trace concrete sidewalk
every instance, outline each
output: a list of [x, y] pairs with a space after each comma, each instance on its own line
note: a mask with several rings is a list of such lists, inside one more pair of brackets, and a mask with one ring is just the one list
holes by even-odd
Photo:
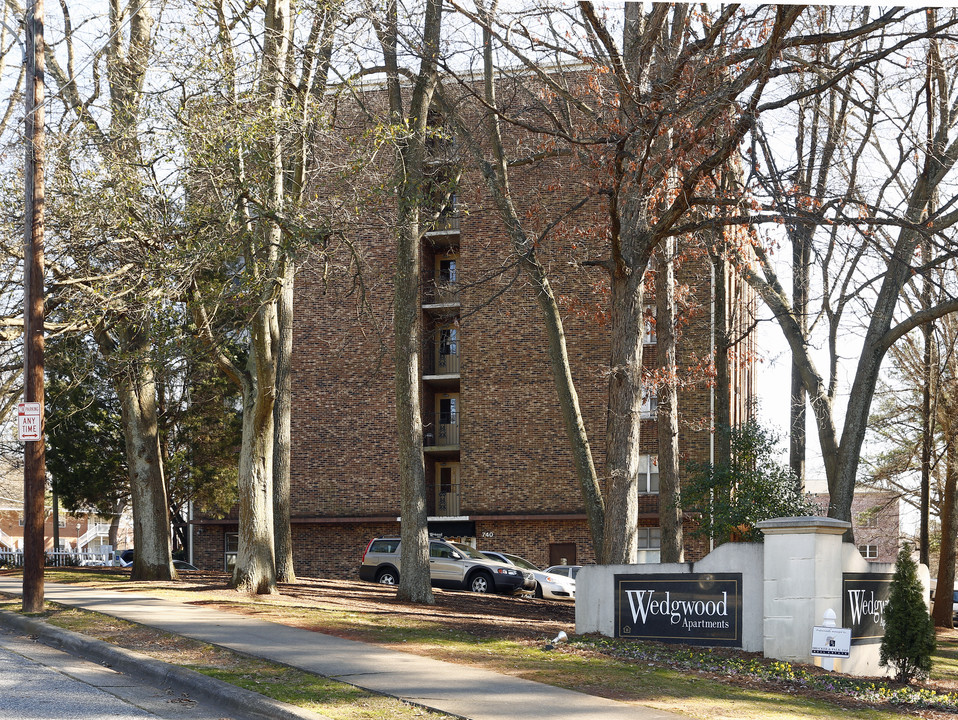
[[[547, 718], [551, 720], [678, 720], [683, 717], [643, 706], [614, 701], [462, 665], [435, 660], [209, 608], [133, 593], [46, 583], [46, 600], [102, 613], [274, 661], [470, 720], [513, 720], [518, 717]], [[0, 577], [0, 593], [21, 594], [21, 580], [17, 577]]]

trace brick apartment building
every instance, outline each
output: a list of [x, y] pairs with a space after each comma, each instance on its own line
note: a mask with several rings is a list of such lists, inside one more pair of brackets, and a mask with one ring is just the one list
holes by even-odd
[[[852, 524], [856, 545], [864, 558], [872, 562], [895, 563], [903, 540], [900, 523], [900, 507], [901, 501], [897, 493], [887, 491], [859, 490], [853, 498], [851, 510]], [[829, 497], [826, 493], [813, 495], [813, 499], [823, 508], [828, 508]]]
[[[540, 565], [593, 562], [594, 553], [550, 369], [546, 335], [533, 293], [518, 271], [513, 249], [478, 172], [465, 166], [454, 204], [422, 238], [421, 315], [422, 320], [421, 389], [430, 532], [474, 542], [480, 549], [513, 551]], [[296, 572], [302, 576], [356, 577], [362, 553], [371, 537], [398, 533], [400, 508], [391, 325], [395, 246], [387, 213], [370, 212], [350, 238], [364, 258], [363, 299], [351, 278], [329, 279], [319, 268], [306, 266], [296, 280], [292, 436], [292, 528]], [[609, 341], [604, 271], [570, 263], [581, 251], [575, 239], [559, 235], [538, 249], [562, 303], [570, 360], [596, 466], [601, 475], [604, 459]], [[683, 316], [678, 361], [681, 369], [709, 364], [712, 354], [713, 272], [706, 255], [685, 261], [678, 272], [689, 290]], [[568, 165], [554, 159], [516, 169], [511, 183], [521, 213], [538, 204], [529, 221], [544, 226], [569, 204], [577, 190]], [[713, 389], [702, 371], [680, 391], [680, 450], [683, 461], [708, 461], [712, 448]], [[658, 487], [654, 398], [648, 397], [641, 429], [642, 474], [639, 514], [642, 555], [646, 561], [658, 560]], [[194, 561], [208, 568], [227, 568], [237, 549], [235, 518], [196, 521]], [[747, 339], [736, 350], [732, 366], [733, 419], [742, 421], [752, 392], [752, 367]], [[729, 317], [744, 326], [753, 297], [732, 279], [728, 286]], [[435, 166], [464, 161], [445, 146], [435, 149]], [[705, 542], [687, 537], [687, 557], [694, 559], [707, 553]], [[578, 212], [577, 222], [602, 222], [598, 204]], [[647, 333], [644, 361], [648, 368], [655, 363], [655, 334]]]

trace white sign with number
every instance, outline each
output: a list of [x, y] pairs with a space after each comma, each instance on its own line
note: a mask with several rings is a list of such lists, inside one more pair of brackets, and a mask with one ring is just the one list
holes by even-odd
[[41, 415], [41, 403], [31, 402], [29, 403], [20, 403], [18, 407], [18, 421], [19, 439], [22, 441], [40, 441]]

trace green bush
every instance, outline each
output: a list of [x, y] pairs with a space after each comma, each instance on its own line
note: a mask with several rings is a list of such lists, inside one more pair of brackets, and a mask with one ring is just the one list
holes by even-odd
[[700, 519], [694, 534], [710, 537], [722, 542], [732, 539], [747, 541], [760, 541], [763, 535], [754, 525], [760, 521], [780, 517], [801, 517], [821, 514], [822, 510], [810, 497], [798, 490], [798, 482], [791, 469], [777, 461], [777, 436], [751, 419], [740, 427], [718, 431], [729, 433], [732, 459], [730, 465], [690, 464], [688, 481], [682, 487], [682, 506], [685, 513], [699, 513]]
[[908, 683], [913, 679], [926, 677], [931, 671], [933, 654], [936, 646], [934, 626], [924, 601], [925, 592], [917, 573], [917, 565], [911, 557], [911, 548], [907, 546], [900, 551], [897, 561], [888, 603], [885, 609], [885, 630], [880, 649], [880, 666], [894, 666], [899, 682]]

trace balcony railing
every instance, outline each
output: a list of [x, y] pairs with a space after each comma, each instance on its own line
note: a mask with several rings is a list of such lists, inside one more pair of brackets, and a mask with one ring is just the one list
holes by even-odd
[[427, 347], [424, 365], [424, 375], [457, 375], [460, 371], [460, 359], [457, 350], [452, 352], [444, 352], [446, 348], [440, 349], [436, 344], [432, 344]]
[[461, 215], [457, 212], [441, 212], [429, 228], [429, 232], [457, 232], [461, 230], [460, 225]]
[[456, 281], [440, 280], [431, 280], [426, 282], [423, 292], [425, 304], [460, 305], [459, 289], [459, 285]]
[[457, 447], [459, 443], [459, 432], [458, 413], [423, 413], [423, 443], [425, 447]]
[[453, 484], [447, 484], [438, 489], [435, 495], [436, 503], [434, 515], [442, 517], [455, 517], [461, 514], [460, 507], [461, 503], [460, 486], [457, 482]]

